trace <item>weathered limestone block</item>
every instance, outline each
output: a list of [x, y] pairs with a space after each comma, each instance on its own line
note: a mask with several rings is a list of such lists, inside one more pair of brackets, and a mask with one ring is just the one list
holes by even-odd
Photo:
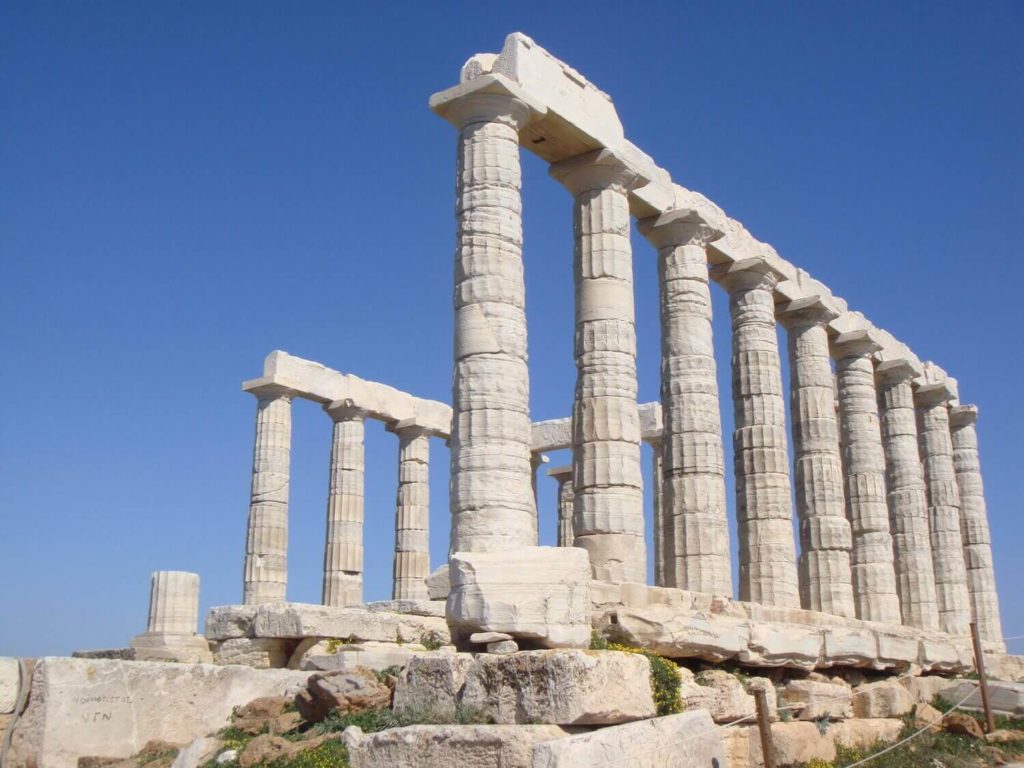
[[945, 697], [947, 693], [957, 685], [957, 681], [937, 675], [927, 675], [901, 678], [899, 682], [908, 692], [915, 703], [928, 704], [938, 695]]
[[[1024, 715], [1024, 683], [1020, 683], [997, 681], [989, 681], [989, 698], [992, 709], [999, 713], [1017, 717]], [[959, 701], [967, 695], [968, 697], [962, 706], [969, 709], [982, 709], [982, 704], [979, 684], [972, 680], [964, 680], [949, 688], [945, 689], [942, 696], [950, 698], [954, 702]]]
[[446, 601], [450, 590], [449, 565], [445, 563], [430, 573], [426, 580], [428, 596], [431, 601]]
[[920, 649], [920, 643], [918, 633], [893, 627], [876, 629], [875, 634], [878, 649], [875, 666], [880, 669], [889, 667], [899, 670], [904, 670], [915, 664], [919, 663]]
[[823, 641], [823, 661], [826, 665], [864, 667], [874, 666], [878, 658], [878, 643], [876, 633], [867, 627], [863, 628], [823, 627], [822, 631]]
[[401, 422], [393, 428], [399, 439], [399, 478], [396, 506], [396, 534], [393, 573], [393, 599], [428, 599], [428, 591], [425, 579], [430, 575], [429, 557], [429, 464], [430, 430], [413, 423]]
[[959, 671], [961, 664], [960, 654], [956, 645], [947, 635], [923, 635], [920, 639], [919, 663], [924, 670], [938, 672], [947, 672]]
[[296, 603], [261, 606], [255, 615], [252, 632], [257, 638], [343, 638], [351, 641], [404, 642], [419, 642], [427, 633], [434, 633], [441, 643], [449, 642], [448, 627], [444, 620], [432, 617], [382, 613], [351, 607], [344, 608]]
[[719, 732], [706, 712], [693, 711], [617, 726], [537, 744], [533, 750], [532, 768], [576, 768], [580, 766], [617, 768], [626, 765], [636, 768], [704, 768], [708, 766], [727, 765], [725, 749]]
[[658, 248], [662, 340], [661, 393], [664, 429], [660, 447], [663, 460], [656, 488], [662, 490], [663, 531], [655, 540], [663, 550], [664, 572], [660, 584], [719, 595], [732, 595], [732, 584], [720, 412], [712, 332], [712, 312], [705, 244], [719, 234], [690, 210], [679, 210], [639, 222], [641, 232]]
[[704, 660], [718, 662], [733, 658], [747, 650], [750, 640], [750, 627], [746, 622], [726, 617], [712, 617], [700, 614], [686, 615], [679, 612], [678, 608], [653, 606], [639, 610], [620, 608], [616, 613], [617, 622], [611, 626], [617, 639], [629, 644], [651, 650], [660, 655], [670, 658], [699, 658]]
[[879, 743], [886, 744], [896, 742], [904, 726], [903, 720], [891, 718], [871, 718], [867, 719], [850, 719], [828, 725], [828, 735], [838, 744], [855, 749], [868, 749]]
[[251, 605], [212, 606], [208, 611], [205, 623], [205, 635], [208, 640], [215, 641], [253, 636], [253, 626], [258, 606]]
[[213, 643], [213, 662], [220, 665], [240, 665], [263, 669], [288, 667], [295, 641], [291, 640], [266, 638], [233, 638]]
[[775, 318], [773, 292], [780, 276], [765, 260], [746, 267], [716, 275], [729, 292], [732, 321], [732, 372], [735, 431], [733, 435], [740, 566], [739, 599], [771, 606], [798, 608], [800, 604], [795, 548], [792, 533], [792, 506], [784, 406]]
[[[705, 670], [694, 676], [681, 669], [680, 673], [683, 679], [680, 691], [685, 710], [706, 710], [715, 723], [725, 724], [750, 716], [752, 721], [756, 711], [755, 699], [735, 676], [723, 670]], [[768, 698], [769, 706], [774, 715], [776, 697], [773, 688]]]
[[656, 710], [650, 683], [649, 661], [640, 654], [570, 650], [523, 651], [507, 655], [479, 655], [468, 671], [461, 701], [463, 705], [485, 711], [496, 723], [550, 723], [564, 725], [606, 725], [655, 716]]
[[12, 713], [15, 708], [19, 691], [20, 679], [19, 663], [17, 658], [7, 657], [0, 657], [0, 715]]
[[377, 671], [396, 666], [405, 666], [414, 656], [427, 652], [425, 647], [417, 643], [406, 643], [399, 645], [391, 643], [369, 642], [341, 645], [332, 653], [326, 642], [310, 639], [301, 643], [292, 654], [288, 663], [288, 668], [293, 669], [325, 671], [335, 671], [363, 667]]
[[467, 653], [419, 654], [409, 660], [399, 677], [395, 687], [393, 706], [396, 711], [432, 709], [442, 712], [453, 712], [462, 696], [468, 673], [475, 663], [472, 655]]
[[532, 487], [525, 295], [523, 272], [519, 144], [519, 131], [546, 110], [506, 77], [495, 74], [480, 77], [432, 97], [431, 108], [459, 129], [457, 177], [457, 238], [455, 272], [455, 342], [451, 440], [451, 552], [498, 551], [534, 544], [534, 501]]
[[907, 364], [883, 364], [876, 369], [881, 429], [887, 468], [888, 498], [893, 539], [897, 585], [904, 624], [928, 631], [937, 631], [939, 627], [924, 475], [919, 454], [917, 428], [911, 383], [915, 371]]
[[333, 421], [333, 427], [322, 596], [323, 604], [338, 607], [362, 603], [364, 495], [365, 452], [364, 443], [366, 413], [345, 401], [336, 401], [325, 408]]
[[1024, 656], [1006, 654], [1002, 653], [986, 653], [986, 671], [991, 670], [989, 674], [991, 678], [999, 680], [1019, 682], [1024, 682]]
[[352, 768], [394, 768], [398, 766], [415, 766], [419, 768], [450, 768], [455, 765], [470, 768], [532, 768], [532, 749], [535, 745], [563, 738], [573, 731], [552, 725], [417, 725], [390, 729], [375, 733], [364, 733], [356, 726], [348, 727], [341, 737], [347, 748]]
[[793, 716], [799, 720], [840, 719], [851, 717], [853, 713], [850, 688], [847, 684], [839, 682], [824, 682], [817, 680], [808, 679], [804, 680], [791, 680], [779, 690], [779, 699], [780, 707], [792, 708]]
[[498, 552], [458, 552], [450, 558], [451, 591], [447, 605], [447, 620], [454, 636], [467, 638], [472, 632], [491, 631], [507, 633], [516, 639], [544, 647], [588, 647], [590, 639], [590, 566], [586, 551], [576, 547], [531, 547]]
[[248, 605], [285, 600], [287, 581], [288, 492], [290, 476], [291, 391], [275, 384], [248, 389], [258, 400], [244, 577], [244, 603]]
[[233, 709], [262, 696], [289, 695], [304, 687], [309, 674], [279, 670], [258, 670], [242, 667], [199, 664], [195, 665], [74, 659], [50, 657], [40, 660], [34, 671], [28, 707], [14, 729], [7, 765], [16, 768], [43, 766], [50, 768], [76, 768], [80, 756], [126, 758], [140, 750], [147, 741], [160, 740], [183, 746], [226, 725]]
[[883, 681], [858, 686], [854, 689], [852, 698], [853, 716], [857, 718], [899, 718], [911, 712], [916, 703], [906, 687], [895, 681]]
[[365, 603], [363, 607], [372, 612], [405, 614], [409, 615], [441, 618], [445, 617], [445, 606], [443, 601], [437, 600], [430, 600], [425, 599], [406, 599], [382, 601], [376, 601]]
[[818, 665], [821, 659], [823, 641], [821, 630], [817, 628], [792, 624], [765, 624], [756, 621], [751, 624], [749, 648], [739, 654], [739, 658], [742, 662], [757, 666], [774, 667], [781, 666], [805, 669], [813, 669]]
[[574, 194], [575, 356], [577, 375], [572, 417], [575, 545], [588, 551], [593, 578], [622, 581], [644, 581], [646, 570], [642, 495], [641, 434], [637, 404], [636, 341], [628, 191], [644, 182], [611, 150], [602, 149], [553, 164], [549, 171]]
[[[771, 730], [776, 762], [780, 766], [802, 766], [815, 760], [831, 763], [836, 757], [835, 741], [827, 731], [824, 735], [815, 722], [772, 722]], [[728, 768], [760, 768], [764, 763], [758, 729], [753, 726], [738, 726], [723, 731], [728, 759]]]
[[975, 620], [982, 639], [994, 645], [997, 650], [1005, 651], [1002, 633], [992, 556], [990, 532], [978, 451], [978, 439], [975, 426], [978, 410], [976, 406], [962, 405], [950, 409], [950, 424], [954, 463], [961, 505], [960, 519], [968, 587]]

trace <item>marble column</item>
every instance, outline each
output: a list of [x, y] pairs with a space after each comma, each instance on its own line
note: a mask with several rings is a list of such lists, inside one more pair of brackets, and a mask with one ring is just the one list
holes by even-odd
[[425, 579], [430, 574], [429, 529], [429, 468], [430, 430], [411, 422], [400, 422], [390, 428], [399, 438], [399, 479], [396, 504], [395, 545], [393, 572], [393, 599], [427, 600], [428, 594]]
[[175, 571], [159, 571], [152, 574], [147, 632], [193, 635], [197, 632], [199, 604], [199, 575], [194, 573]]
[[572, 465], [567, 465], [549, 469], [547, 474], [557, 480], [557, 511], [558, 515], [557, 538], [557, 546], [564, 547], [573, 546], [575, 537], [573, 530], [573, 505], [574, 493], [572, 485]]
[[457, 203], [457, 235], [454, 300], [455, 318], [451, 452], [451, 551], [500, 551], [534, 544], [534, 506], [531, 482], [529, 392], [522, 242], [519, 132], [538, 112], [515, 83], [499, 76], [483, 76], [432, 97], [431, 107], [458, 128]]
[[540, 452], [535, 452], [531, 454], [531, 478], [533, 498], [533, 546], [539, 545], [539, 512], [538, 489], [538, 472], [545, 464], [549, 462], [549, 458], [544, 454]]
[[268, 384], [248, 390], [258, 401], [244, 575], [244, 603], [248, 605], [284, 601], [286, 596], [287, 575], [288, 505], [290, 468], [291, 416], [291, 392], [284, 387]]
[[924, 476], [919, 454], [918, 439], [911, 380], [917, 374], [904, 360], [880, 363], [876, 369], [880, 421], [887, 469], [888, 502], [895, 560], [895, 569], [903, 623], [926, 631], [938, 631], [939, 625]]
[[664, 423], [661, 452], [662, 472], [656, 476], [655, 492], [662, 490], [663, 503], [655, 522], [656, 576], [657, 584], [730, 597], [733, 593], [724, 470], [721, 421], [712, 330], [712, 309], [705, 244], [719, 234], [690, 211], [674, 211], [639, 222], [639, 229], [658, 250], [661, 329], [661, 400]]
[[575, 348], [577, 375], [573, 412], [574, 515], [575, 545], [587, 549], [596, 580], [646, 583], [646, 560], [642, 495], [641, 434], [637, 404], [636, 341], [628, 190], [637, 183], [637, 175], [606, 149], [555, 163], [549, 170], [574, 194]]
[[800, 608], [800, 601], [792, 523], [793, 516], [785, 415], [773, 294], [780, 275], [763, 260], [753, 260], [716, 269], [714, 275], [729, 293], [732, 324], [732, 383], [735, 427], [733, 437], [740, 566], [739, 600], [776, 607]]
[[975, 405], [960, 405], [950, 409], [950, 425], [954, 463], [960, 497], [960, 524], [963, 542], [967, 582], [973, 613], [981, 638], [1005, 652], [994, 572], [989, 525], [980, 466], [976, 425], [978, 410]]
[[672, 545], [669, 539], [669, 529], [666, 522], [667, 512], [664, 504], [663, 481], [663, 447], [662, 440], [648, 440], [652, 450], [652, 480], [651, 484], [653, 525], [652, 537], [654, 564], [654, 585], [663, 587], [670, 586], [674, 581], [674, 573], [670, 580], [669, 573], [674, 572], [674, 559], [671, 555]]
[[364, 455], [365, 413], [359, 409], [343, 402], [331, 404], [325, 408], [334, 421], [333, 430], [324, 563], [322, 601], [324, 605], [339, 607], [362, 603], [363, 560], [364, 480], [365, 459]]
[[799, 562], [801, 602], [806, 609], [848, 617], [856, 616], [851, 577], [851, 528], [846, 516], [843, 475], [827, 325], [839, 313], [816, 299], [792, 302], [779, 313], [779, 320], [786, 326], [790, 369], [790, 408], [794, 455], [794, 481], [797, 512], [800, 524], [801, 552]]
[[899, 598], [897, 593], [892, 534], [890, 528], [886, 481], [886, 466], [879, 419], [873, 355], [880, 347], [863, 330], [839, 335], [833, 344], [833, 353], [836, 360], [840, 421], [840, 441], [844, 466], [847, 515], [851, 524], [853, 539], [851, 557], [853, 587], [857, 618], [892, 624], [902, 624]]
[[950, 429], [948, 401], [954, 396], [944, 383], [928, 383], [918, 387], [914, 392], [920, 451], [926, 486], [932, 551], [940, 629], [953, 635], [966, 635], [970, 632], [971, 607], [966, 574], [960, 516], [960, 498], [953, 458], [953, 449]]

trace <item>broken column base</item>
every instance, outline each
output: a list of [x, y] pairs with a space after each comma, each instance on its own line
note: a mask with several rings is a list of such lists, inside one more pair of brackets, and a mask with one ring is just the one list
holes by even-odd
[[134, 659], [140, 661], [159, 661], [193, 663], [213, 663], [213, 658], [208, 641], [203, 636], [195, 634], [182, 634], [159, 632], [147, 632], [136, 636], [131, 641], [130, 646], [134, 654]]

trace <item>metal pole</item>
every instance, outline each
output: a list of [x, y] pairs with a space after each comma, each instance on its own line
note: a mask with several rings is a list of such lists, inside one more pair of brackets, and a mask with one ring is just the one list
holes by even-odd
[[990, 703], [987, 676], [985, 671], [983, 654], [979, 635], [976, 622], [970, 622], [976, 668], [978, 672], [982, 703], [985, 714], [986, 722], [986, 732], [991, 733], [996, 730], [995, 726], [994, 715]]
[[775, 756], [765, 690], [761, 688], [755, 688], [753, 694], [755, 699], [757, 716], [757, 725], [759, 731], [765, 768], [776, 768]]

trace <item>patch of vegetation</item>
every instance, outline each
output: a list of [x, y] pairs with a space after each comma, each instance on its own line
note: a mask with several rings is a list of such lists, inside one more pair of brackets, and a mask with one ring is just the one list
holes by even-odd
[[606, 649], [616, 651], [638, 654], [647, 657], [650, 663], [650, 684], [658, 716], [680, 713], [684, 708], [680, 695], [681, 679], [678, 667], [675, 663], [648, 650], [619, 643], [609, 642]]
[[374, 674], [378, 681], [386, 685], [390, 677], [399, 677], [403, 667], [399, 665], [392, 665], [380, 670], [374, 670]]
[[352, 644], [356, 641], [352, 635], [347, 637], [339, 638], [330, 638], [325, 640], [324, 643], [328, 654], [331, 655], [336, 654], [342, 646]]
[[[218, 731], [216, 735], [224, 744], [224, 749], [234, 749], [241, 750], [258, 734], [251, 734], [233, 726], [229, 726]], [[266, 734], [269, 730], [265, 728], [261, 731]]]
[[444, 641], [440, 634], [433, 629], [422, 634], [420, 638], [420, 644], [424, 646], [427, 651], [436, 651], [445, 645]]
[[454, 709], [431, 706], [404, 709], [397, 711], [386, 708], [371, 709], [350, 713], [342, 713], [336, 710], [331, 712], [322, 722], [314, 726], [309, 733], [313, 735], [340, 732], [350, 726], [355, 725], [365, 732], [376, 732], [392, 728], [423, 724], [488, 724], [492, 721], [483, 710], [458, 704]]
[[593, 630], [591, 635], [590, 650], [609, 650], [609, 641], [597, 631]]
[[344, 744], [337, 740], [330, 739], [313, 748], [299, 753], [293, 757], [260, 762], [256, 768], [348, 768], [350, 764], [348, 754]]

